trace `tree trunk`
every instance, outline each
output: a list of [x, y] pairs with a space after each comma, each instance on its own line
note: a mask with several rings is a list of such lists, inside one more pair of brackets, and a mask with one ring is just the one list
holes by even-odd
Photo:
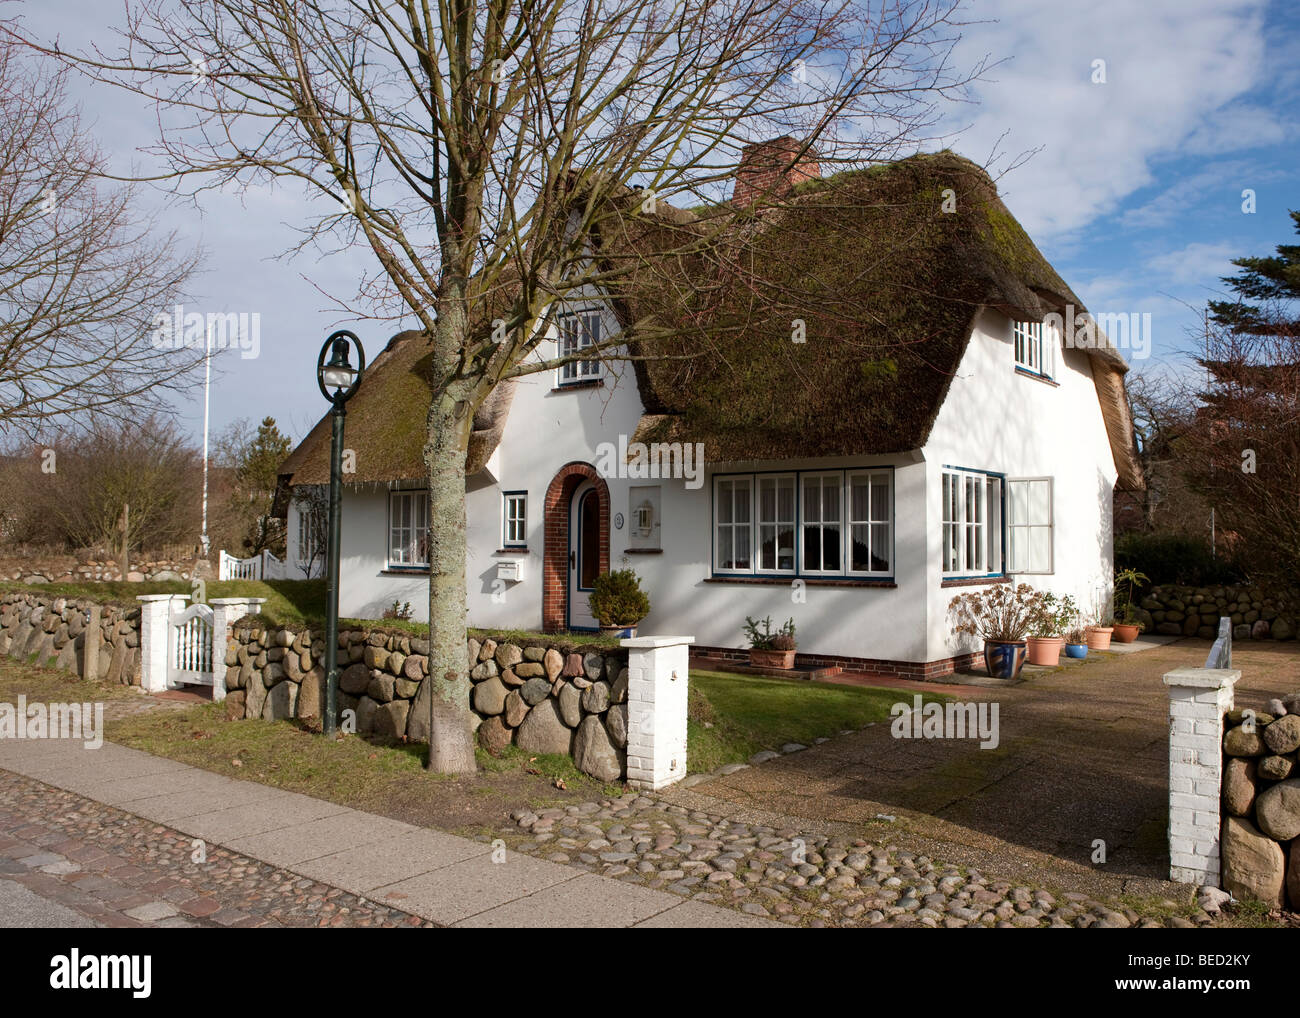
[[[430, 713], [428, 770], [445, 774], [472, 774], [476, 771], [467, 651], [466, 531], [465, 466], [473, 415], [468, 402], [453, 386], [435, 392], [428, 415], [425, 454], [429, 483], [429, 643], [428, 677]], [[434, 371], [447, 362], [438, 352], [457, 349], [465, 320], [463, 305], [444, 302], [435, 337]]]

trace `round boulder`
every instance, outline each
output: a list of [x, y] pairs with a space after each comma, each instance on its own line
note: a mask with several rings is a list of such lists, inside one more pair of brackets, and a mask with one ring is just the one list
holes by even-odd
[[1288, 714], [1267, 725], [1263, 730], [1263, 740], [1269, 751], [1276, 755], [1285, 755], [1300, 748], [1300, 715]]
[[494, 716], [487, 719], [478, 729], [477, 738], [480, 745], [493, 756], [499, 756], [512, 741], [513, 731], [507, 727], [499, 716]]
[[1224, 822], [1222, 844], [1222, 864], [1224, 889], [1239, 900], [1258, 899], [1273, 909], [1284, 906], [1286, 858], [1281, 846], [1261, 833], [1250, 821], [1237, 817], [1230, 817]]
[[1294, 759], [1289, 756], [1271, 755], [1259, 758], [1258, 771], [1260, 777], [1272, 781], [1279, 781], [1290, 777], [1295, 767]]
[[494, 676], [475, 685], [473, 691], [473, 704], [475, 711], [483, 715], [490, 716], [499, 715], [504, 711], [507, 694], [507, 689], [498, 677]]
[[585, 711], [591, 714], [601, 714], [610, 707], [610, 685], [603, 681], [596, 681], [582, 693], [582, 706]]
[[1234, 815], [1244, 817], [1249, 816], [1254, 803], [1256, 792], [1255, 778], [1256, 774], [1256, 760], [1248, 758], [1233, 758], [1228, 760], [1224, 771], [1223, 788], [1223, 799], [1227, 811]]
[[546, 754], [569, 754], [575, 733], [564, 724], [555, 700], [549, 698], [528, 713], [516, 732], [515, 741], [518, 746], [527, 752]]
[[1263, 755], [1267, 752], [1263, 739], [1259, 733], [1258, 727], [1255, 732], [1249, 732], [1242, 726], [1231, 728], [1224, 739], [1224, 751], [1227, 755], [1237, 757], [1254, 757]]
[[1255, 809], [1258, 826], [1262, 832], [1277, 841], [1288, 841], [1300, 835], [1300, 779], [1292, 779], [1277, 783], [1260, 792], [1256, 799]]
[[612, 742], [601, 720], [595, 716], [588, 716], [583, 720], [574, 737], [573, 750], [575, 764], [582, 771], [602, 781], [609, 782], [616, 781], [622, 776], [623, 766], [621, 755]]
[[550, 695], [551, 683], [541, 677], [534, 677], [528, 679], [519, 689], [520, 695], [529, 706], [534, 706], [540, 703]]

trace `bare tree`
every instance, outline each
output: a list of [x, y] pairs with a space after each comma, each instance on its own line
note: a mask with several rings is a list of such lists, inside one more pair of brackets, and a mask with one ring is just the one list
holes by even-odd
[[197, 542], [200, 509], [198, 493], [199, 453], [169, 420], [155, 416], [124, 424], [104, 419], [45, 438], [27, 456], [16, 457], [5, 466], [4, 486], [19, 493], [13, 502], [22, 504], [23, 540], [73, 550], [84, 548], [112, 550], [126, 566], [133, 552], [180, 544], [193, 547]]
[[66, 70], [43, 71], [7, 37], [0, 37], [0, 428], [14, 428], [30, 436], [50, 423], [60, 427], [92, 415], [135, 416], [161, 406], [168, 391], [184, 383], [202, 351], [156, 348], [151, 339], [153, 318], [174, 304], [195, 264], [196, 256], [179, 254], [173, 237], [158, 235], [153, 223], [136, 212], [130, 188], [108, 188], [102, 178], [106, 166], [66, 96]]
[[[164, 130], [156, 153], [181, 194], [290, 177], [319, 198], [320, 214], [304, 224], [303, 246], [363, 245], [374, 259], [357, 292], [367, 315], [414, 319], [427, 338], [433, 395], [426, 422], [430, 517], [431, 769], [460, 774], [474, 770], [466, 655], [465, 462], [475, 412], [502, 380], [593, 357], [629, 356], [652, 338], [692, 326], [643, 313], [620, 334], [579, 351], [544, 354], [554, 312], [571, 296], [613, 301], [661, 267], [719, 250], [719, 239], [754, 212], [753, 202], [728, 203], [725, 191], [744, 143], [789, 135], [798, 140], [792, 164], [815, 146], [820, 163], [847, 167], [894, 155], [933, 122], [938, 98], [963, 93], [971, 76], [949, 68], [959, 0], [530, 0], [177, 0], [131, 3], [121, 51], [94, 50], [69, 59], [84, 71], [155, 101]], [[600, 239], [632, 222], [654, 228], [654, 257], [609, 257]], [[683, 230], [659, 222], [658, 202], [708, 206], [714, 211]], [[740, 263], [732, 249], [714, 262], [722, 273]], [[664, 278], [665, 299], [678, 283]]]

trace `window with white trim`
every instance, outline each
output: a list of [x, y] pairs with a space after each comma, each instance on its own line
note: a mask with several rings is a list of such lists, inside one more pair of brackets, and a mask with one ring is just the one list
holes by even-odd
[[945, 577], [996, 575], [1003, 573], [1002, 538], [1002, 482], [999, 476], [971, 470], [946, 470], [942, 476], [942, 572]]
[[838, 472], [826, 474], [805, 474], [801, 476], [802, 494], [801, 514], [802, 522], [802, 572], [808, 574], [828, 573], [837, 574], [843, 570], [842, 475]]
[[429, 504], [427, 491], [390, 491], [389, 500], [389, 567], [408, 568], [427, 567], [429, 563]]
[[751, 507], [753, 484], [752, 477], [717, 478], [715, 492], [715, 567], [722, 572], [753, 572]]
[[[598, 309], [561, 314], [557, 318], [558, 352], [560, 357], [572, 356], [585, 349], [596, 346], [601, 340], [601, 315]], [[560, 385], [572, 384], [598, 378], [602, 375], [602, 363], [597, 357], [592, 359], [572, 361], [559, 366], [558, 381]]]
[[1018, 367], [1037, 375], [1049, 377], [1051, 373], [1052, 331], [1041, 322], [1029, 322], [1015, 321], [1013, 325], [1013, 336], [1015, 351], [1015, 362]]
[[503, 497], [503, 545], [507, 547], [517, 547], [527, 545], [526, 517], [526, 501], [527, 497], [525, 492], [506, 492]]
[[1049, 574], [1053, 572], [1053, 478], [1009, 478], [1006, 483], [1008, 550], [1007, 572]]
[[859, 469], [740, 475], [714, 475], [713, 568], [715, 573], [823, 577], [884, 578], [893, 575], [893, 470], [888, 468]]
[[848, 492], [849, 558], [847, 571], [851, 574], [886, 574], [892, 571], [892, 505], [890, 485], [891, 471], [863, 471], [848, 473]]
[[778, 475], [759, 475], [757, 479], [758, 499], [757, 515], [758, 535], [758, 571], [768, 573], [795, 573], [796, 494], [797, 487], [795, 474]]

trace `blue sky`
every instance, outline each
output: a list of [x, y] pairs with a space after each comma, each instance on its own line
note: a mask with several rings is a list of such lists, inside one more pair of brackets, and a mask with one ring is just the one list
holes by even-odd
[[[1152, 313], [1152, 357], [1132, 365], [1139, 372], [1176, 368], [1185, 361], [1204, 301], [1221, 292], [1233, 256], [1269, 254], [1278, 243], [1293, 242], [1287, 208], [1300, 208], [1300, 141], [1293, 98], [1300, 83], [1300, 14], [1292, 4], [1259, 0], [1095, 0], [1086, 4], [1037, 0], [972, 0], [957, 63], [1002, 60], [975, 89], [979, 104], [946, 111], [947, 145], [994, 170], [1005, 201], [1069, 284], [1093, 311]], [[353, 293], [358, 255], [277, 259], [297, 238], [290, 225], [304, 212], [298, 193], [259, 187], [242, 196], [210, 195], [200, 208], [168, 208], [165, 223], [208, 253], [205, 270], [195, 285], [198, 310], [261, 313], [261, 353], [245, 361], [234, 350], [218, 358], [212, 398], [212, 429], [219, 431], [235, 418], [274, 415], [293, 438], [301, 437], [325, 409], [314, 379], [314, 357], [327, 332], [345, 322], [321, 292]], [[111, 47], [108, 28], [121, 19], [121, 6], [97, 0], [0, 3], [0, 17], [23, 16], [30, 29], [71, 49], [92, 41]], [[73, 85], [101, 143], [121, 168], [146, 166], [136, 148], [148, 142], [149, 121], [127, 96]], [[372, 322], [355, 326], [374, 353], [395, 329]], [[187, 429], [201, 434], [202, 392], [178, 412]], [[1255, 190], [1255, 214], [1242, 213], [1242, 191]], [[1105, 61], [1105, 83], [1093, 82], [1098, 61]]]

